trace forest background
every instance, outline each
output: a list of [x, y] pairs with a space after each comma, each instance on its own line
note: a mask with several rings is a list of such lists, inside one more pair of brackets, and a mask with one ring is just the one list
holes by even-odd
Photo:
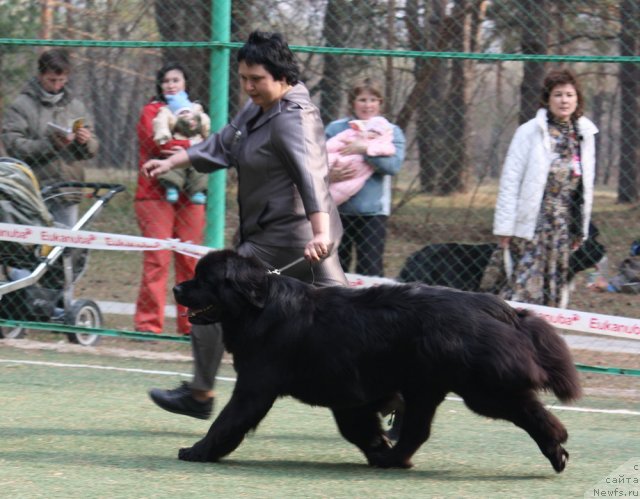
[[[73, 88], [90, 107], [102, 148], [91, 169], [93, 177], [125, 183], [129, 193], [111, 208], [121, 213], [99, 228], [138, 235], [131, 207], [137, 173], [136, 123], [142, 107], [154, 94], [154, 74], [164, 61], [179, 60], [187, 66], [191, 77], [191, 95], [207, 105], [224, 99], [231, 117], [242, 103], [235, 67], [235, 50], [253, 29], [280, 31], [286, 35], [301, 62], [302, 76], [327, 123], [348, 113], [346, 94], [353, 81], [368, 76], [381, 82], [385, 92], [385, 115], [406, 132], [408, 157], [395, 183], [385, 274], [396, 277], [406, 257], [426, 244], [440, 242], [492, 242], [491, 225], [498, 178], [505, 153], [516, 126], [534, 116], [545, 71], [565, 65], [579, 74], [587, 99], [586, 115], [598, 125], [596, 198], [594, 218], [609, 253], [612, 268], [628, 254], [631, 241], [640, 238], [638, 214], [640, 144], [638, 86], [640, 79], [640, 0], [291, 0], [231, 1], [228, 95], [211, 95], [212, 80], [227, 77], [211, 70], [212, 26], [219, 14], [216, 2], [185, 0], [1, 0], [3, 16], [0, 20], [0, 115], [34, 72], [36, 58], [45, 45], [70, 44], [74, 61]], [[583, 309], [638, 317], [636, 297], [595, 296], [580, 283], [572, 305]], [[237, 224], [234, 205], [235, 175], [227, 175], [226, 245]], [[138, 276], [130, 273], [127, 283], [135, 294]]]

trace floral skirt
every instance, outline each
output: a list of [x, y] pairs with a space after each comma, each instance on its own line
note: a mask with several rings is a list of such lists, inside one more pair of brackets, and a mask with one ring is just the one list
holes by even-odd
[[569, 262], [574, 243], [579, 235], [570, 233], [571, 221], [571, 198], [577, 187], [579, 180], [568, 175], [568, 168], [552, 167], [548, 179], [541, 208], [532, 240], [526, 240], [515, 237], [511, 238], [510, 249], [514, 269], [510, 276], [506, 276], [500, 250], [495, 252], [485, 272], [484, 285], [493, 280], [494, 289], [502, 298], [519, 302], [559, 307], [563, 289], [568, 283]]

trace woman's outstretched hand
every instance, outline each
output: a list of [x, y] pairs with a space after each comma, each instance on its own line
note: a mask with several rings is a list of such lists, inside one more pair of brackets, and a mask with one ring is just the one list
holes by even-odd
[[174, 168], [185, 167], [189, 165], [189, 159], [188, 154], [184, 148], [180, 147], [175, 147], [171, 148], [172, 154], [164, 159], [159, 159], [155, 158], [147, 161], [141, 167], [141, 173], [147, 177], [154, 177], [167, 172]]
[[155, 177], [159, 175], [167, 172], [171, 170], [173, 166], [171, 161], [168, 159], [151, 159], [144, 163], [141, 168], [142, 173], [147, 177]]

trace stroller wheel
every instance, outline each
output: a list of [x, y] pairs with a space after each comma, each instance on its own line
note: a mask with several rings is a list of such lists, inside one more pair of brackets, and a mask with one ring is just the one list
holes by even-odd
[[0, 327], [0, 338], [9, 339], [16, 339], [24, 337], [27, 330], [23, 327], [19, 326], [13, 327]]
[[[82, 299], [74, 302], [65, 317], [65, 322], [70, 325], [81, 326], [91, 328], [100, 328], [103, 322], [102, 315], [97, 304], [90, 300]], [[92, 346], [98, 343], [100, 337], [98, 334], [68, 333], [67, 336], [70, 342], [87, 346]]]

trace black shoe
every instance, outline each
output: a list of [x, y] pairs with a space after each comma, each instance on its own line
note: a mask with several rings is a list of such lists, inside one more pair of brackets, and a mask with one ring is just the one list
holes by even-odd
[[163, 409], [173, 413], [180, 414], [200, 419], [207, 419], [211, 416], [213, 408], [213, 398], [203, 402], [196, 399], [192, 396], [189, 386], [185, 381], [178, 388], [169, 390], [153, 389], [149, 391], [149, 395], [153, 402]]

